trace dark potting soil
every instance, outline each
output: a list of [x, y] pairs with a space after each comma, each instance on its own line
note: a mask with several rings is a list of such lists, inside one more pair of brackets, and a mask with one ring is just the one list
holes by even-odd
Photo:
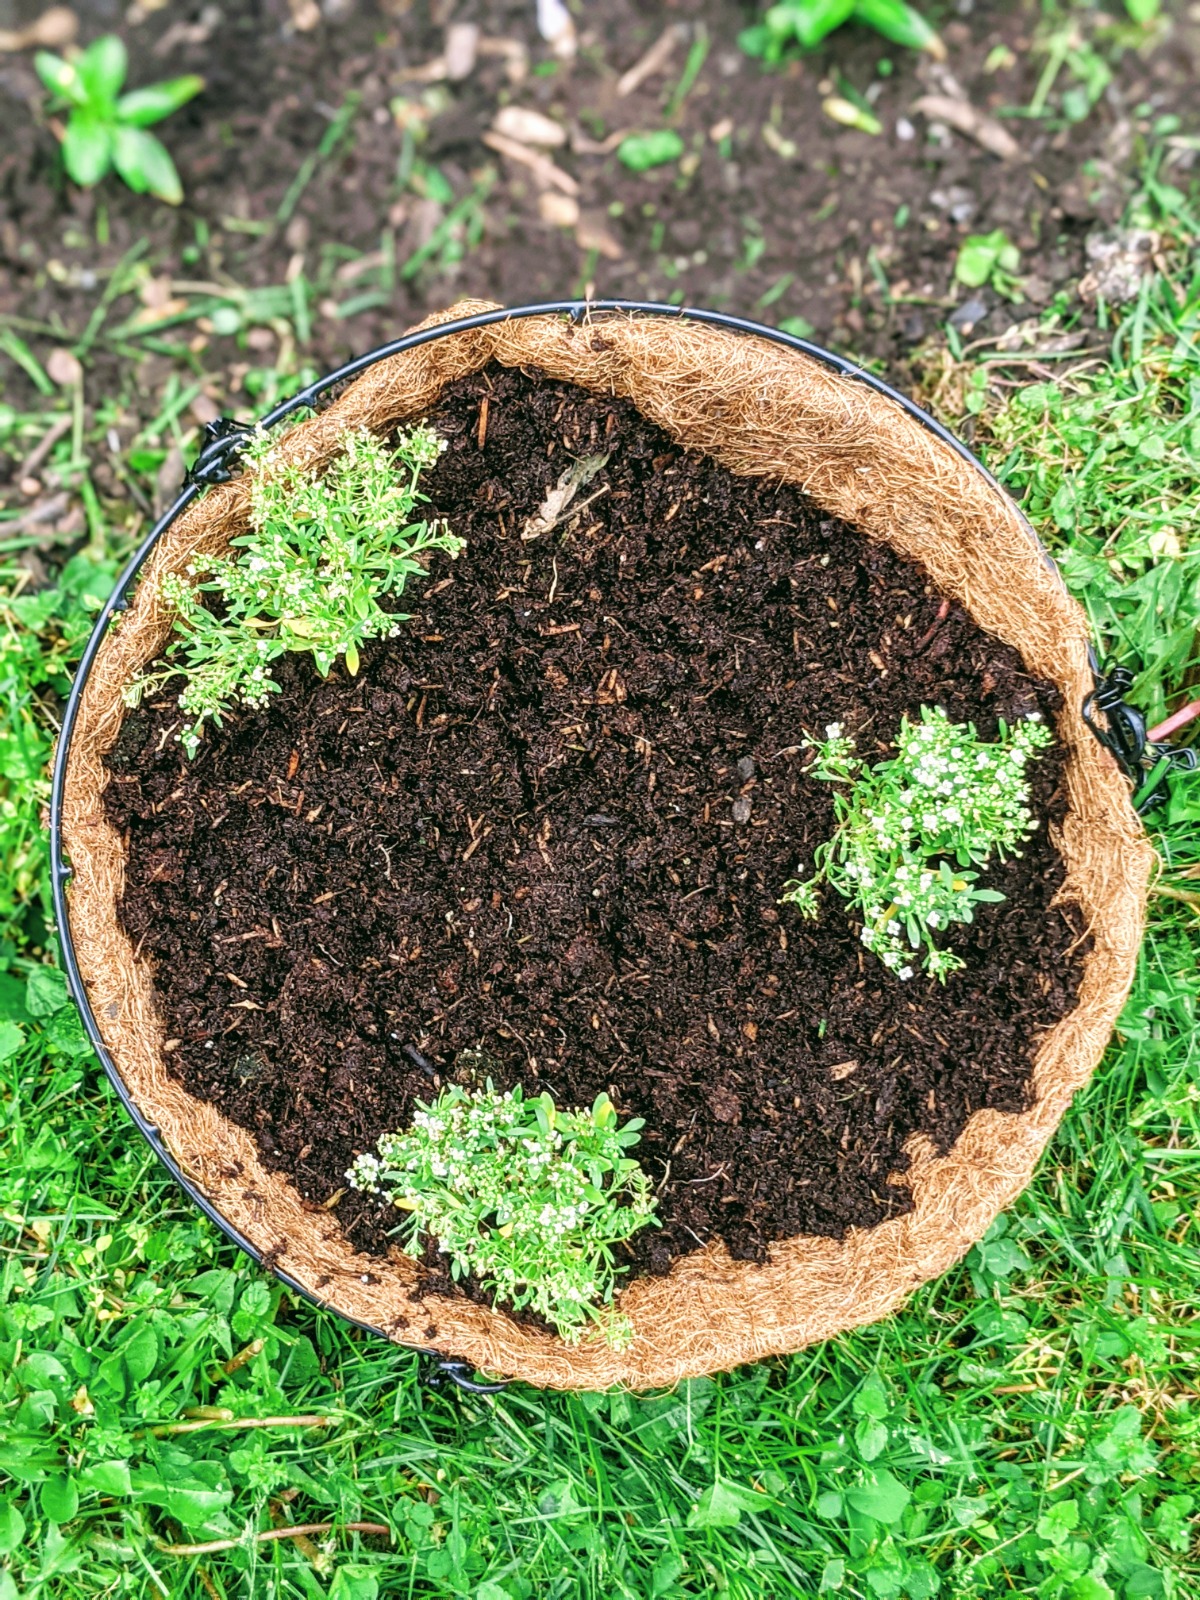
[[[680, 449], [625, 402], [495, 367], [448, 389], [430, 419], [450, 445], [427, 481], [433, 506], [468, 543], [457, 563], [441, 555], [404, 600], [415, 614], [397, 638], [364, 649], [359, 675], [318, 678], [307, 656], [287, 659], [268, 707], [208, 733], [193, 763], [180, 754], [174, 698], [129, 714], [109, 761], [108, 814], [129, 840], [123, 923], [156, 972], [173, 1074], [254, 1134], [265, 1159], [317, 1204], [344, 1190], [346, 1166], [447, 1081], [549, 1090], [560, 1104], [587, 1104], [605, 1088], [622, 1114], [647, 1120], [638, 1154], [659, 1189], [662, 1225], [631, 1242], [634, 1271], [657, 1271], [716, 1236], [739, 1258], [762, 1259], [771, 1240], [872, 1225], [909, 1207], [904, 1141], [921, 1131], [946, 1151], [977, 1108], [1023, 1111], [1037, 1041], [1075, 1003], [1083, 951], [1079, 914], [1053, 902], [1064, 872], [1048, 826], [1064, 815], [1059, 749], [1032, 767], [1036, 830], [1022, 858], [989, 869], [985, 880], [1006, 897], [946, 937], [967, 965], [946, 983], [892, 978], [864, 948], [844, 902], [825, 890], [817, 923], [778, 903], [782, 887], [833, 829], [831, 788], [807, 778], [803, 735], [840, 720], [865, 752], [888, 753], [902, 717], [933, 703], [994, 739], [998, 720], [1056, 711], [1059, 694], [954, 606], [946, 616], [923, 570], [820, 513], [797, 489], [740, 477]], [[332, 1206], [356, 1246], [385, 1251], [395, 1211], [351, 1190]], [[527, 524], [576, 458], [608, 455], [555, 528], [530, 539]]]

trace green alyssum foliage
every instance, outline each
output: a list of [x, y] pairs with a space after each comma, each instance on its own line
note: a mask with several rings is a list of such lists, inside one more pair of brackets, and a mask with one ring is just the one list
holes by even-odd
[[433, 1105], [418, 1107], [408, 1131], [381, 1136], [376, 1155], [359, 1155], [346, 1177], [353, 1186], [375, 1193], [389, 1192], [395, 1205], [409, 1213], [408, 1253], [420, 1256], [427, 1235], [449, 1256], [455, 1280], [469, 1273], [516, 1309], [533, 1308], [572, 1343], [589, 1327], [597, 1325], [607, 1341], [620, 1348], [632, 1336], [627, 1320], [609, 1311], [618, 1271], [610, 1249], [653, 1221], [655, 1204], [645, 1172], [625, 1151], [639, 1140], [640, 1118], [620, 1125], [609, 1097], [601, 1093], [590, 1109], [560, 1110], [548, 1093], [526, 1100], [520, 1087], [498, 1094], [489, 1080], [484, 1091], [448, 1086]]
[[35, 56], [35, 68], [51, 96], [51, 107], [70, 110], [61, 149], [68, 176], [83, 187], [95, 186], [113, 168], [134, 192], [151, 194], [173, 205], [180, 203], [184, 194], [173, 161], [160, 141], [145, 130], [180, 108], [204, 88], [204, 80], [192, 74], [121, 94], [127, 71], [127, 52], [119, 36], [105, 35], [70, 60], [44, 51]]
[[976, 903], [1002, 901], [999, 892], [976, 887], [979, 872], [995, 856], [1013, 855], [1035, 825], [1028, 808], [1029, 790], [1024, 768], [1037, 752], [1052, 742], [1050, 730], [1033, 715], [1010, 731], [1002, 721], [999, 742], [981, 742], [973, 725], [952, 724], [941, 707], [922, 707], [920, 723], [901, 722], [896, 757], [868, 768], [838, 723], [827, 727], [825, 741], [804, 741], [817, 754], [809, 775], [845, 787], [836, 797], [837, 828], [832, 838], [815, 851], [816, 874], [806, 881], [790, 881], [782, 898], [808, 916], [819, 915], [817, 889], [825, 881], [851, 903], [863, 920], [862, 943], [903, 980], [914, 976], [913, 952], [923, 949], [922, 968], [942, 981], [963, 962], [934, 943], [934, 936], [952, 923], [970, 923]]
[[940, 60], [945, 58], [945, 45], [922, 15], [903, 0], [782, 0], [766, 9], [762, 21], [739, 34], [739, 42], [745, 53], [776, 64], [793, 45], [807, 51], [815, 48], [825, 37], [846, 22], [856, 20], [889, 40], [908, 48], [927, 51]]
[[[421, 557], [436, 549], [456, 556], [464, 545], [442, 522], [410, 521], [415, 505], [426, 498], [418, 489], [421, 472], [436, 461], [444, 444], [430, 427], [417, 426], [392, 449], [365, 430], [345, 434], [340, 451], [323, 475], [281, 459], [265, 436], [246, 451], [252, 471], [250, 531], [233, 539], [234, 554], [197, 556], [184, 577], [168, 574], [161, 585], [164, 598], [175, 608], [177, 637], [168, 651], [169, 666], [134, 679], [125, 696], [135, 705], [149, 689], [182, 672], [186, 680], [178, 704], [194, 721], [176, 737], [193, 756], [208, 719], [220, 726], [222, 713], [235, 704], [258, 707], [278, 688], [268, 669], [287, 651], [310, 651], [323, 677], [341, 656], [352, 675], [359, 667], [359, 647], [369, 639], [394, 636], [407, 616], [382, 609], [381, 598], [402, 593], [410, 577], [426, 575]], [[205, 603], [206, 594], [218, 599], [217, 611]]]

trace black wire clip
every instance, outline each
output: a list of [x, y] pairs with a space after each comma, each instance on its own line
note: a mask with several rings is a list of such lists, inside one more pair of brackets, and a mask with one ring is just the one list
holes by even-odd
[[443, 1357], [440, 1353], [433, 1351], [422, 1352], [420, 1378], [426, 1387], [437, 1391], [449, 1386], [466, 1393], [480, 1395], [499, 1393], [509, 1386], [506, 1381], [486, 1381], [473, 1376], [476, 1369], [466, 1361]]
[[[1095, 737], [1112, 755], [1135, 787], [1135, 806], [1139, 814], [1147, 814], [1162, 805], [1167, 797], [1167, 785], [1162, 781], [1170, 771], [1195, 771], [1200, 764], [1197, 749], [1148, 740], [1145, 716], [1123, 699], [1134, 683], [1134, 673], [1125, 666], [1114, 666], [1105, 676], [1096, 671], [1094, 688], [1085, 696], [1081, 708], [1082, 719]], [[1104, 714], [1106, 726], [1099, 726], [1092, 715], [1096, 710]], [[1153, 781], [1148, 788], [1145, 780], [1155, 774]]]
[[200, 451], [184, 479], [188, 484], [207, 487], [228, 482], [233, 476], [233, 462], [256, 432], [255, 426], [221, 416], [205, 424]]

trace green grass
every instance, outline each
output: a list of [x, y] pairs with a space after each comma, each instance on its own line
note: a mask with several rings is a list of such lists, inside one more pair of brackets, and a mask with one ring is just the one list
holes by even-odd
[[[519, 1386], [485, 1399], [431, 1392], [418, 1382], [418, 1360], [299, 1302], [235, 1252], [161, 1174], [92, 1060], [53, 968], [39, 815], [54, 705], [127, 529], [76, 558], [54, 588], [4, 601], [0, 736], [0, 1071], [5, 1159], [0, 1170], [0, 1474], [0, 1595], [362, 1600], [464, 1596], [474, 1600], [670, 1600], [680, 1596], [1035, 1597], [1039, 1600], [1196, 1600], [1200, 1579], [1190, 1525], [1200, 1500], [1196, 1202], [1200, 1186], [1200, 855], [1197, 786], [1181, 787], [1156, 837], [1167, 863], [1131, 1002], [1101, 1070], [1074, 1105], [1032, 1188], [965, 1261], [886, 1322], [795, 1356], [655, 1395], [547, 1395]], [[957, 421], [970, 411], [992, 462], [1026, 501], [1113, 654], [1136, 666], [1140, 702], [1153, 714], [1194, 695], [1200, 451], [1200, 282], [1181, 247], [1172, 253], [1173, 286], [1158, 281], [1112, 332], [1116, 358], [1034, 395], [999, 361], [964, 370]], [[1181, 195], [1152, 177], [1138, 203], [1180, 239], [1200, 232]], [[47, 414], [0, 415], [25, 452], [45, 430]], [[273, 1524], [334, 1523], [307, 1541], [261, 1539]], [[62, 440], [63, 471], [92, 445]], [[344, 1530], [359, 1521], [387, 1527], [383, 1537]], [[0, 571], [10, 597], [21, 581], [13, 565]]]

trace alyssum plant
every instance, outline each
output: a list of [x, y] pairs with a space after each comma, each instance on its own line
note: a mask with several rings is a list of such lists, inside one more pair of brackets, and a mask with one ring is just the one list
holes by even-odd
[[[208, 719], [220, 726], [222, 713], [238, 703], [257, 708], [279, 687], [269, 674], [270, 665], [287, 651], [309, 651], [323, 677], [342, 656], [351, 675], [358, 670], [359, 647], [369, 639], [394, 635], [407, 616], [381, 609], [381, 596], [402, 594], [409, 577], [426, 575], [420, 556], [437, 549], [456, 557], [464, 545], [442, 522], [410, 521], [415, 505], [426, 498], [418, 489], [421, 472], [436, 461], [444, 443], [430, 427], [416, 426], [392, 450], [366, 430], [346, 433], [341, 450], [323, 474], [281, 461], [267, 436], [249, 445], [245, 457], [252, 473], [250, 531], [232, 539], [233, 554], [197, 556], [184, 577], [166, 575], [162, 595], [176, 610], [176, 638], [167, 651], [169, 665], [134, 679], [124, 698], [135, 705], [147, 691], [182, 672], [186, 680], [178, 701], [193, 723], [176, 737], [193, 757]], [[204, 595], [214, 596], [216, 609], [205, 603]]]
[[903, 980], [913, 977], [916, 951], [924, 950], [921, 966], [942, 981], [963, 964], [957, 955], [934, 944], [934, 935], [954, 923], [970, 923], [976, 903], [1004, 900], [999, 892], [976, 887], [978, 871], [994, 857], [1019, 854], [1018, 846], [1036, 826], [1029, 812], [1026, 766], [1053, 738], [1048, 728], [1033, 715], [1010, 730], [1002, 720], [997, 743], [982, 742], [973, 725], [951, 724], [942, 708], [922, 707], [920, 723], [903, 720], [896, 744], [899, 755], [869, 768], [854, 752], [854, 743], [836, 723], [827, 727], [825, 741], [804, 741], [817, 754], [809, 775], [842, 787], [836, 797], [837, 827], [834, 836], [816, 849], [814, 877], [786, 884], [783, 899], [813, 918], [820, 913], [816, 890], [825, 881], [850, 902], [862, 920], [862, 943]]
[[548, 1093], [526, 1100], [520, 1087], [498, 1094], [489, 1080], [485, 1090], [469, 1091], [455, 1084], [442, 1091], [434, 1105], [418, 1107], [408, 1131], [381, 1136], [376, 1155], [359, 1155], [346, 1177], [353, 1187], [390, 1196], [397, 1207], [409, 1213], [407, 1251], [419, 1258], [427, 1236], [449, 1257], [455, 1280], [470, 1272], [486, 1289], [518, 1309], [531, 1308], [547, 1319], [567, 1342], [577, 1342], [585, 1328], [596, 1325], [607, 1342], [622, 1348], [632, 1335], [627, 1320], [609, 1311], [618, 1271], [610, 1249], [653, 1221], [655, 1204], [645, 1172], [624, 1152], [639, 1140], [640, 1118], [618, 1125], [617, 1114], [606, 1094], [599, 1095], [590, 1110], [559, 1110]]

